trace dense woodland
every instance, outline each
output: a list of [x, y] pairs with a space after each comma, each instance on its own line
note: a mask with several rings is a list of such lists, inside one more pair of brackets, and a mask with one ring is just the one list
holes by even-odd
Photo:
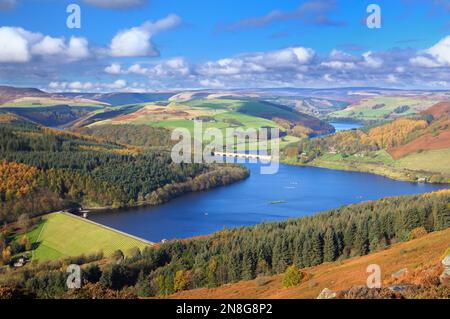
[[170, 131], [164, 128], [155, 128], [148, 125], [133, 125], [126, 124], [122, 125], [101, 125], [88, 127], [84, 127], [75, 129], [75, 132], [86, 135], [97, 136], [109, 141], [127, 145], [133, 145], [148, 148], [157, 148], [170, 146], [173, 142], [170, 140], [171, 135]]
[[[24, 213], [31, 216], [60, 209], [81, 205], [87, 207], [119, 207], [161, 203], [181, 194], [192, 191], [203, 190], [237, 181], [248, 176], [248, 171], [240, 166], [189, 164], [174, 164], [168, 152], [126, 148], [114, 142], [106, 142], [101, 138], [70, 134], [38, 126], [25, 122], [12, 125], [4, 124], [0, 125], [0, 180], [5, 182], [0, 188], [0, 223], [12, 221]], [[154, 135], [161, 140], [161, 131], [145, 131], [150, 140]]]
[[[0, 284], [0, 295], [8, 297], [26, 296], [44, 298], [65, 297], [88, 298], [111, 298], [166, 295], [177, 291], [203, 287], [213, 287], [228, 283], [251, 279], [261, 275], [282, 273], [292, 265], [302, 268], [351, 257], [365, 255], [371, 252], [384, 249], [393, 243], [413, 239], [417, 234], [441, 230], [450, 227], [450, 190], [444, 190], [429, 194], [390, 198], [347, 206], [309, 217], [234, 229], [227, 229], [206, 237], [165, 243], [155, 248], [148, 248], [141, 252], [137, 250], [125, 259], [120, 251], [115, 253], [110, 264], [99, 266], [96, 261], [102, 256], [86, 256], [64, 261], [42, 263], [16, 272], [3, 275]], [[83, 269], [84, 288], [67, 292], [65, 286], [66, 274], [60, 270], [62, 266], [72, 263], [86, 264]]]

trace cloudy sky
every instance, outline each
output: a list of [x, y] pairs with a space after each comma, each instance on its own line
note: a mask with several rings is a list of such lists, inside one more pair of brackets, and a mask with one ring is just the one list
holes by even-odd
[[[0, 85], [31, 86], [51, 91], [140, 91], [196, 88], [301, 87], [376, 86], [401, 88], [450, 89], [450, 0], [283, 0], [93, 0], [0, 0]], [[369, 29], [366, 24], [367, 6], [375, 2], [381, 9], [381, 29]], [[74, 3], [81, 7], [81, 29], [67, 27], [67, 6]]]

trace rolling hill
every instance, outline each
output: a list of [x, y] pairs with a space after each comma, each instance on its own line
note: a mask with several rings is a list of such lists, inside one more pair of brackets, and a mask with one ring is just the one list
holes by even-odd
[[68, 97], [58, 94], [50, 94], [37, 89], [29, 88], [24, 88], [4, 87], [0, 87], [0, 111], [14, 113], [32, 121], [43, 125], [55, 127], [66, 124], [86, 116], [95, 110], [102, 109], [109, 104], [103, 102], [81, 97]]
[[7, 86], [0, 86], [0, 104], [4, 104], [4, 103], [28, 96], [43, 97], [48, 97], [51, 95], [50, 94], [34, 88], [19, 88]]
[[62, 96], [70, 98], [79, 98], [93, 100], [104, 103], [109, 105], [116, 106], [131, 104], [135, 104], [149, 102], [164, 101], [174, 96], [175, 92], [144, 93], [126, 93], [114, 92], [112, 93], [58, 93]]
[[264, 101], [254, 100], [220, 99], [196, 99], [185, 102], [154, 103], [138, 105], [136, 110], [132, 112], [122, 107], [109, 114], [105, 112], [96, 115], [97, 118], [103, 117], [100, 121], [93, 122], [89, 125], [122, 124], [144, 124], [153, 126], [170, 128], [183, 127], [193, 130], [193, 120], [203, 120], [204, 127], [215, 127], [223, 130], [229, 127], [253, 128], [270, 127], [278, 127], [285, 131], [289, 131], [296, 126], [302, 126], [309, 135], [318, 135], [333, 132], [334, 128], [329, 124], [309, 115], [298, 112], [289, 107]]
[[329, 117], [333, 119], [351, 119], [368, 122], [385, 121], [420, 113], [439, 101], [434, 98], [436, 97], [400, 95], [398, 96], [377, 96], [366, 98], [350, 105], [344, 109], [329, 114]]

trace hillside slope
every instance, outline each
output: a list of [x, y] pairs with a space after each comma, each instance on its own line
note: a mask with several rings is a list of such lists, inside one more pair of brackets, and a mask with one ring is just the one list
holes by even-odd
[[311, 277], [296, 287], [284, 288], [282, 282], [283, 275], [278, 275], [260, 278], [254, 280], [225, 285], [217, 288], [205, 288], [183, 291], [169, 296], [168, 298], [187, 299], [221, 299], [234, 298], [255, 299], [259, 298], [266, 299], [316, 298], [325, 287], [334, 291], [345, 290], [357, 285], [365, 285], [368, 275], [366, 271], [368, 265], [376, 264], [381, 266], [383, 286], [392, 283], [392, 274], [406, 268], [410, 272], [421, 267], [431, 267], [439, 264], [445, 250], [450, 247], [450, 229], [432, 233], [421, 238], [410, 241], [393, 245], [388, 249], [360, 257], [354, 258], [340, 262], [327, 263], [317, 266], [304, 269]]
[[368, 97], [350, 105], [344, 109], [329, 114], [330, 117], [336, 119], [351, 119], [369, 122], [374, 122], [390, 120], [403, 117], [410, 115], [418, 114], [438, 102], [435, 96], [424, 96], [416, 94], [416, 95], [379, 96]]
[[348, 170], [370, 172], [397, 179], [413, 181], [450, 182], [448, 149], [450, 151], [450, 128], [449, 103], [444, 102], [436, 104], [417, 115], [396, 119], [388, 123], [368, 128], [342, 132], [319, 139], [303, 141], [297, 145], [285, 150], [284, 161], [293, 164], [301, 164]]
[[255, 100], [219, 99], [197, 99], [184, 102], [148, 103], [133, 105], [136, 109], [131, 110], [129, 105], [117, 108], [112, 112], [107, 111], [97, 114], [89, 119], [88, 125], [127, 124], [148, 125], [158, 127], [163, 127], [171, 129], [181, 127], [193, 130], [193, 120], [202, 120], [204, 128], [217, 128], [223, 130], [227, 128], [243, 128], [241, 129], [268, 127], [279, 127], [289, 135], [304, 137], [331, 133], [335, 131], [331, 125], [312, 116], [298, 112], [289, 107], [268, 102]]

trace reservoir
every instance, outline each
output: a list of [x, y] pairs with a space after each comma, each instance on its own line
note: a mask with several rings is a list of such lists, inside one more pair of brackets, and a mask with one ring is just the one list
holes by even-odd
[[379, 199], [383, 197], [423, 193], [448, 188], [448, 185], [421, 184], [397, 181], [373, 174], [325, 169], [321, 168], [294, 166], [280, 164], [278, 173], [271, 175], [260, 175], [260, 164], [243, 164], [251, 170], [250, 178], [234, 184], [204, 192], [187, 194], [162, 205], [158, 206], [104, 212], [89, 215], [91, 220], [157, 243], [163, 239], [178, 239], [207, 234], [226, 228], [254, 225], [265, 221], [277, 221], [304, 216], [350, 204]]

